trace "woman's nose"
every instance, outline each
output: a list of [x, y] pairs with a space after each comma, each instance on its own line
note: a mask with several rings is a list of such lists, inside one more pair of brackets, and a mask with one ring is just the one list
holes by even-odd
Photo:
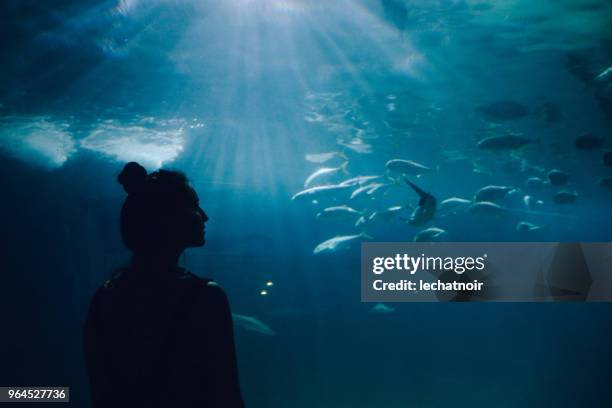
[[202, 218], [203, 220], [203, 222], [207, 222], [209, 218], [208, 217], [206, 213], [200, 208], [199, 210]]

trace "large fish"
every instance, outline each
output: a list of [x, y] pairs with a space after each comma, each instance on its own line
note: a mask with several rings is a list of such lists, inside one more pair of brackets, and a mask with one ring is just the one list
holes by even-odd
[[349, 190], [353, 187], [349, 186], [333, 185], [323, 185], [309, 188], [301, 191], [295, 194], [292, 198], [292, 200], [298, 200], [305, 199], [316, 200], [322, 197], [335, 197], [338, 193]]
[[346, 156], [340, 152], [332, 151], [334, 152], [329, 152], [313, 154], [306, 154], [306, 160], [313, 163], [321, 164], [331, 160], [335, 158], [342, 158], [346, 160]]
[[522, 221], [516, 225], [516, 231], [522, 233], [530, 233], [542, 230], [544, 228], [542, 227], [528, 222]]
[[600, 187], [608, 189], [612, 189], [612, 177], [608, 176], [609, 177], [604, 177], [599, 179], [598, 184]]
[[353, 220], [357, 217], [361, 216], [362, 213], [346, 205], [327, 207], [317, 214], [317, 218], [321, 219], [338, 220]]
[[417, 208], [415, 208], [408, 220], [408, 224], [415, 226], [420, 226], [430, 221], [435, 215], [437, 207], [437, 199], [431, 194], [426, 192], [404, 177], [405, 182], [419, 195], [419, 200]]
[[371, 237], [364, 233], [359, 234], [344, 236], [337, 236], [327, 240], [317, 245], [313, 251], [314, 255], [326, 253], [334, 253], [342, 250], [346, 250], [350, 248], [362, 239], [371, 239]]
[[304, 186], [306, 188], [312, 185], [316, 181], [327, 180], [331, 177], [340, 173], [348, 174], [347, 168], [348, 162], [344, 162], [344, 163], [337, 167], [324, 167], [319, 169], [310, 175], [305, 181]]
[[500, 216], [506, 213], [506, 210], [498, 204], [491, 202], [482, 201], [480, 202], [476, 202], [471, 205], [468, 210], [469, 213], [477, 215], [490, 216]]
[[496, 101], [488, 104], [477, 107], [476, 110], [478, 112], [486, 119], [493, 122], [500, 122], [518, 119], [529, 115], [530, 113], [528, 108], [524, 105], [515, 101]]
[[370, 313], [383, 314], [387, 314], [395, 312], [395, 308], [386, 305], [382, 303], [378, 303], [370, 309]]
[[428, 173], [432, 171], [432, 169], [419, 163], [410, 160], [396, 159], [392, 159], [387, 162], [385, 166], [390, 171], [396, 173], [405, 175], [418, 176], [422, 174]]
[[612, 150], [608, 150], [602, 154], [602, 162], [604, 165], [609, 167], [612, 166]]
[[577, 192], [563, 190], [558, 192], [554, 195], [553, 200], [556, 204], [571, 204], [575, 202], [578, 196]]
[[271, 336], [276, 334], [271, 328], [257, 319], [249, 316], [237, 314], [232, 314], [232, 319], [235, 326], [245, 330], [250, 331], [256, 332], [264, 335]]
[[440, 202], [439, 207], [440, 212], [444, 211], [446, 213], [454, 213], [465, 209], [472, 203], [470, 200], [458, 197], [450, 197]]
[[376, 193], [383, 192], [389, 187], [394, 184], [390, 183], [372, 183], [360, 187], [354, 190], [349, 198], [354, 199], [363, 195], [371, 196], [370, 198], [374, 197]]
[[575, 141], [575, 145], [577, 149], [584, 150], [593, 150], [603, 148], [605, 141], [603, 137], [595, 135], [591, 133], [586, 133], [577, 137]]
[[552, 169], [552, 170], [548, 172], [547, 176], [551, 185], [555, 185], [558, 186], [567, 184], [567, 183], [569, 179], [569, 174], [557, 169]]
[[447, 234], [447, 232], [443, 229], [435, 227], [431, 227], [417, 233], [413, 238], [414, 242], [436, 242], [444, 240]]
[[374, 180], [376, 180], [381, 178], [384, 176], [378, 175], [374, 176], [358, 176], [341, 182], [339, 185], [344, 186], [362, 186]]
[[528, 138], [515, 134], [508, 134], [504, 135], [494, 136], [487, 137], [481, 140], [477, 144], [478, 148], [486, 150], [511, 150], [520, 148], [526, 145], [534, 142], [535, 140]]
[[504, 199], [507, 195], [517, 191], [517, 190], [512, 187], [506, 186], [489, 185], [480, 189], [476, 192], [474, 197], [474, 201], [478, 202], [483, 201], [495, 202], [499, 200]]

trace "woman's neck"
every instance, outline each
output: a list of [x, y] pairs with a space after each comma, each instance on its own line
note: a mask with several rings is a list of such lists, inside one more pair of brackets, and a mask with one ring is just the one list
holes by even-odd
[[178, 267], [178, 261], [180, 256], [180, 252], [160, 252], [158, 253], [134, 253], [133, 257], [132, 257], [130, 266], [134, 269], [150, 275], [162, 276], [175, 271]]

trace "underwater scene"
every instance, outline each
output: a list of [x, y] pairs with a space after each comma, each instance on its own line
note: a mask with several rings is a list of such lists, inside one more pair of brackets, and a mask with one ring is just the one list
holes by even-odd
[[0, 3], [0, 206], [2, 227], [0, 300], [3, 328], [0, 344], [0, 386], [70, 386], [70, 406], [91, 407], [82, 347], [83, 323], [94, 291], [130, 258], [120, 238], [119, 215], [125, 194], [116, 180], [125, 163], [135, 160], [149, 171], [165, 168], [185, 172], [208, 215], [206, 246], [185, 251], [180, 263], [196, 275], [215, 279], [225, 290], [231, 304], [242, 393], [247, 407], [301, 408], [508, 407], [612, 407], [612, 306], [607, 303], [370, 303], [360, 301], [360, 248], [362, 242], [597, 242], [612, 241], [612, 2], [604, 0], [118, 0], [109, 1], [31, 0]]

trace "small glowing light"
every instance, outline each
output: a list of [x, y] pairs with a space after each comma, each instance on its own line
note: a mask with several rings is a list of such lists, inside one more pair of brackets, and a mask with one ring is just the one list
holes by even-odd
[[267, 290], [261, 290], [260, 295], [265, 296], [269, 293], [268, 292]]
[[270, 287], [275, 285], [274, 284], [272, 281], [268, 281], [267, 283], [266, 281], [266, 286]]

